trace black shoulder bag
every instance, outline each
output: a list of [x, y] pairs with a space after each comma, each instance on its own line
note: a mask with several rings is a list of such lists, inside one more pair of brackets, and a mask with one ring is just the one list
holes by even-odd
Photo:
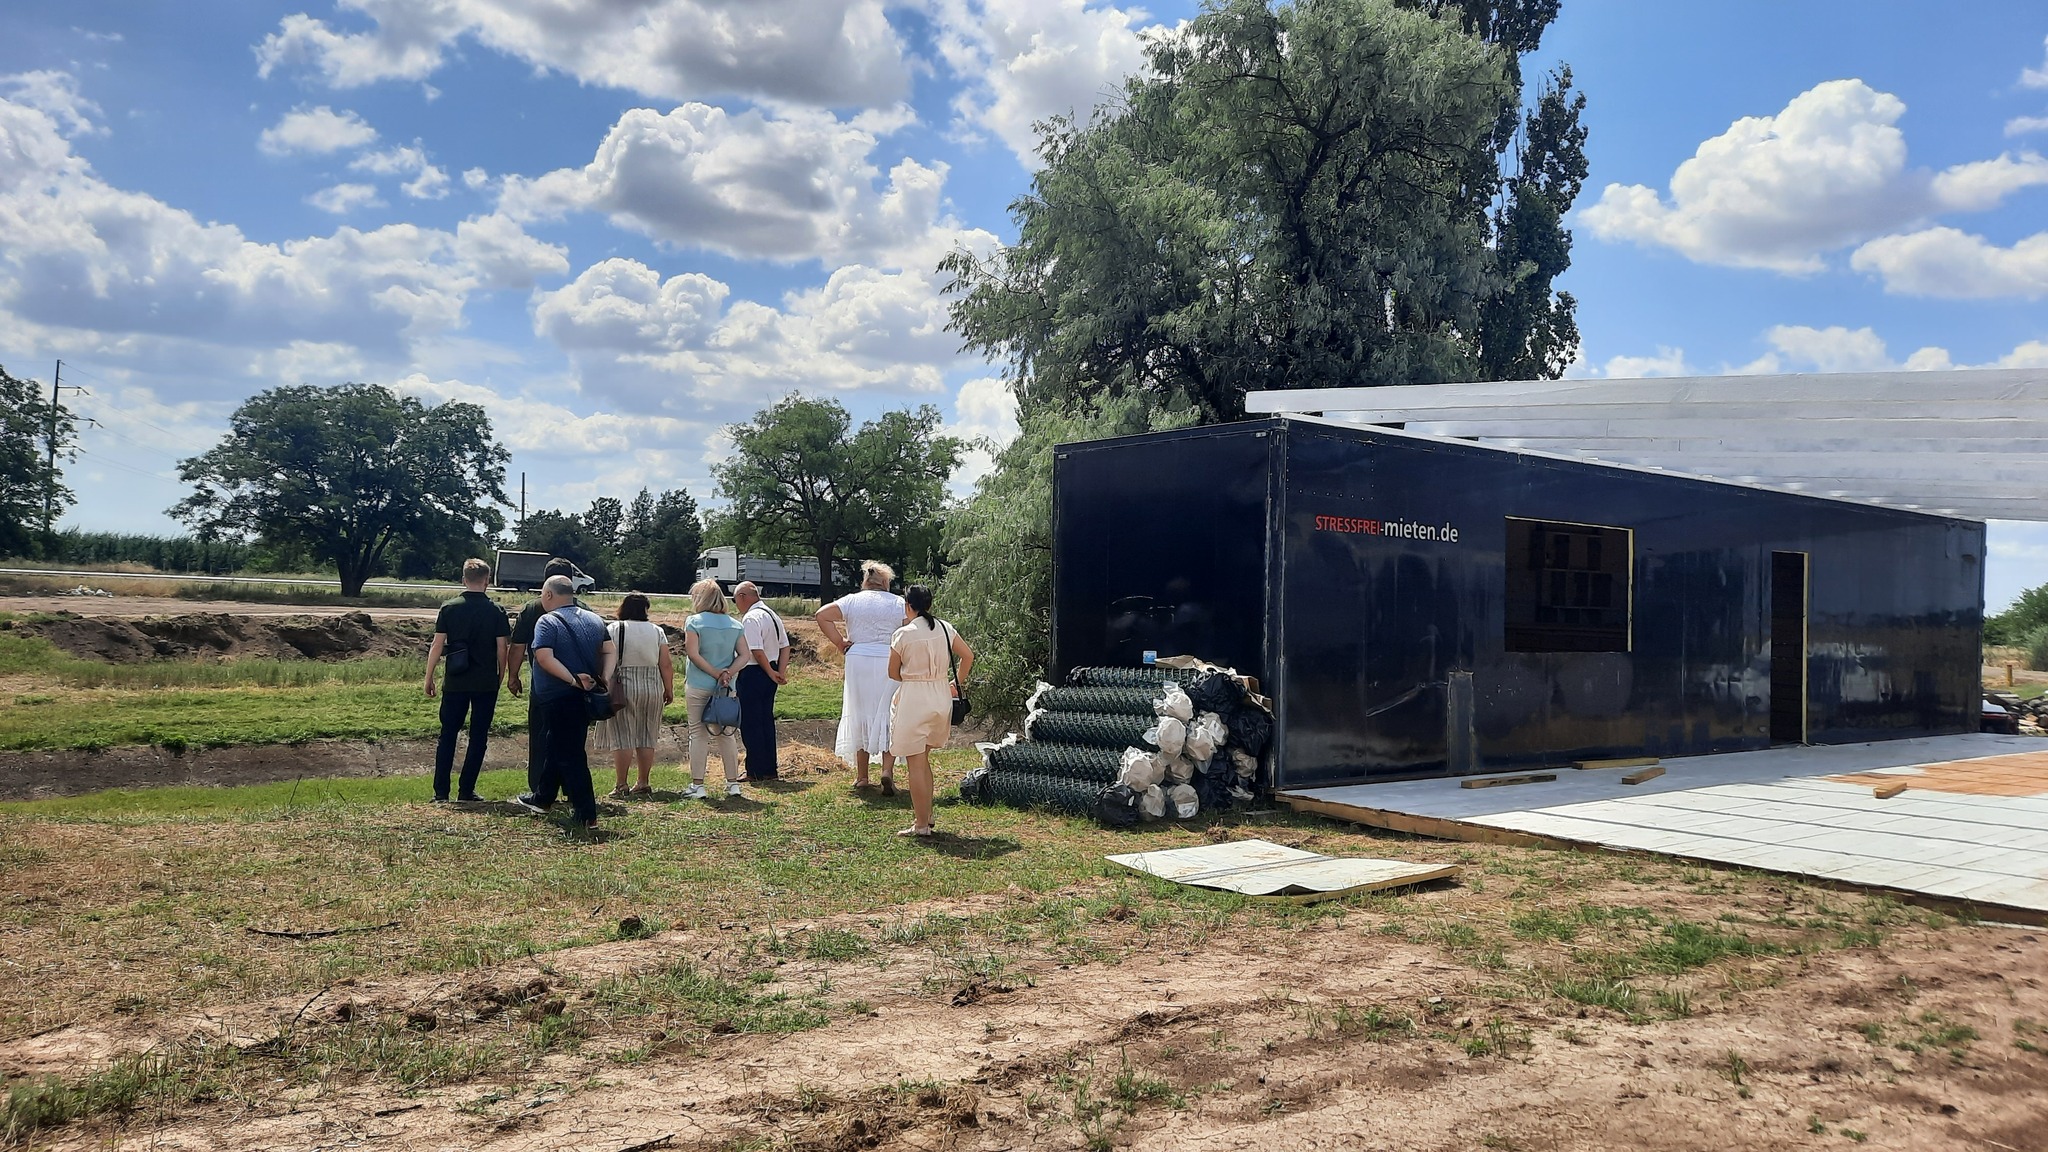
[[949, 679], [955, 690], [956, 694], [951, 701], [951, 724], [958, 725], [971, 713], [971, 703], [959, 679], [958, 668], [958, 659], [953, 647], [953, 641], [957, 635], [942, 620], [941, 627], [947, 631], [950, 668]]

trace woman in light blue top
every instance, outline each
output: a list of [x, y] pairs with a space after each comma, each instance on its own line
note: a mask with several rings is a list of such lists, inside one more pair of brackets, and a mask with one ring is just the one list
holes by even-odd
[[685, 624], [686, 671], [685, 694], [691, 786], [683, 794], [688, 799], [704, 799], [707, 762], [713, 739], [724, 764], [728, 798], [742, 795], [735, 730], [730, 728], [714, 737], [702, 722], [705, 706], [717, 688], [729, 690], [734, 678], [747, 661], [749, 652], [742, 624], [727, 614], [724, 594], [715, 580], [702, 580], [691, 587], [691, 599], [695, 612]]

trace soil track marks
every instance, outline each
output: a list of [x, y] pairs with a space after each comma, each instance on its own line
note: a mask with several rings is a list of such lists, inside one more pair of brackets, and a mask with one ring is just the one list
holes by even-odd
[[[1545, 997], [1501, 999], [1500, 973], [1472, 967], [1432, 946], [1331, 920], [1280, 933], [1228, 931], [1104, 964], [1026, 960], [994, 982], [966, 976], [939, 954], [906, 947], [843, 963], [771, 958], [745, 924], [582, 948], [455, 977], [337, 984], [309, 1003], [303, 995], [148, 1024], [105, 1022], [0, 1046], [0, 1070], [66, 1072], [124, 1053], [205, 1041], [263, 1054], [291, 1033], [431, 1034], [436, 1044], [503, 1043], [529, 1051], [524, 1069], [411, 1091], [340, 1073], [275, 1093], [51, 1132], [55, 1147], [261, 1149], [378, 1140], [396, 1147], [619, 1149], [662, 1138], [671, 1149], [1053, 1148], [1752, 1149], [1863, 1144], [1869, 1148], [2034, 1147], [2048, 1058], [2011, 1042], [2048, 1015], [2048, 960], [2033, 934], [1991, 927], [1896, 934], [1884, 948], [1825, 953], [1752, 971], [1684, 1019], [1639, 1022]], [[682, 965], [828, 1002], [829, 1023], [777, 1036], [620, 1003], [606, 988]], [[872, 930], [872, 919], [778, 926], [800, 955], [807, 932]], [[972, 915], [1001, 898], [902, 910]]]
[[192, 613], [170, 616], [127, 618], [68, 614], [16, 622], [16, 631], [40, 637], [73, 656], [123, 665], [168, 659], [216, 659], [255, 658], [332, 661], [378, 656], [423, 655], [432, 633], [432, 622], [409, 618], [377, 618], [359, 610], [335, 614], [306, 614], [264, 617], [225, 613]]

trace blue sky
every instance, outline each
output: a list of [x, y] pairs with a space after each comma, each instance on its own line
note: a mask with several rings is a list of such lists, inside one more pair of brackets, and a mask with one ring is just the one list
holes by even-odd
[[[537, 507], [581, 508], [592, 496], [683, 485], [707, 497], [722, 426], [794, 389], [837, 397], [860, 415], [931, 402], [959, 432], [1002, 438], [1013, 426], [995, 368], [958, 353], [931, 264], [957, 245], [987, 252], [1011, 233], [1004, 206], [1028, 187], [1032, 120], [1091, 104], [1141, 62], [1139, 34], [1190, 16], [1192, 3], [1132, 7], [1078, 0], [453, 0], [359, 0], [178, 6], [87, 0], [0, 10], [0, 365], [45, 381], [59, 356], [93, 418], [71, 476], [81, 498], [67, 524], [168, 531], [175, 459], [209, 446], [237, 401], [276, 383], [365, 381], [487, 404]], [[1569, 64], [1587, 97], [1592, 175], [1572, 222], [1584, 376], [2048, 363], [2048, 13], [2037, 2], [1644, 4], [1634, 0], [1566, 0], [1537, 65]], [[1992, 606], [2048, 578], [2048, 530], [1995, 524]]]

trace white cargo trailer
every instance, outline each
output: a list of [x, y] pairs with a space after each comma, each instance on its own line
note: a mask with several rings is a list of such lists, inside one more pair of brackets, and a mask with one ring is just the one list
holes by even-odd
[[820, 594], [819, 568], [816, 560], [789, 560], [743, 555], [736, 547], [717, 547], [705, 551], [699, 556], [697, 579], [715, 579], [728, 593], [740, 582], [753, 581], [765, 596], [794, 596], [817, 598]]

